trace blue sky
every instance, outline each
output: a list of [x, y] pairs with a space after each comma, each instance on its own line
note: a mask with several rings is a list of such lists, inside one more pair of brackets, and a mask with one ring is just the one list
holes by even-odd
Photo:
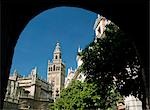
[[47, 62], [49, 58], [52, 62], [53, 53], [56, 43], [59, 42], [61, 47], [62, 54], [62, 58], [64, 62], [66, 65], [66, 71], [67, 73], [67, 68], [72, 67], [74, 70], [76, 67], [76, 60], [77, 50], [79, 46], [83, 48], [91, 42], [94, 38], [94, 31], [93, 29], [94, 23], [97, 17], [97, 14], [93, 12], [79, 8], [67, 7], [59, 7], [51, 9], [50, 9], [43, 12], [38, 15], [31, 20], [26, 26], [20, 35], [19, 39], [16, 46], [14, 54], [13, 59], [11, 70], [11, 74], [15, 69], [22, 75], [26, 75], [30, 73], [31, 69], [35, 67], [35, 65], [38, 69], [39, 74], [42, 78], [46, 79], [47, 73]]

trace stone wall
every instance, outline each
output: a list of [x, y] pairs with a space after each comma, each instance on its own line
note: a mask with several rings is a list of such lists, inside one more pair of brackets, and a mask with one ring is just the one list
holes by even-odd
[[3, 110], [18, 110], [18, 104], [16, 103], [5, 101], [4, 102]]
[[47, 100], [39, 100], [41, 99], [37, 100], [28, 98], [20, 98], [18, 107], [19, 109], [20, 110], [26, 110], [24, 109], [29, 110], [29, 109], [42, 110], [48, 110], [48, 104], [51, 102]]

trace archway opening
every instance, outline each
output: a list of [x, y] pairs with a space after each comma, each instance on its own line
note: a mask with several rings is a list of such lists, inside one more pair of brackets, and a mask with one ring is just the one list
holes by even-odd
[[9, 67], [8, 66], [8, 68], [9, 68]]

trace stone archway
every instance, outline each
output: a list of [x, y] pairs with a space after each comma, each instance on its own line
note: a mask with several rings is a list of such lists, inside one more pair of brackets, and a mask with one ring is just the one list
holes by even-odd
[[145, 77], [147, 96], [150, 101], [149, 74], [149, 60], [148, 62], [149, 54], [149, 48], [148, 25], [147, 20], [148, 22], [148, 3], [140, 1], [122, 0], [124, 1], [114, 0], [113, 2], [108, 0], [95, 0], [94, 2], [89, 0], [84, 1], [80, 0], [55, 0], [51, 1], [47, 0], [29, 0], [31, 1], [26, 0], [18, 1], [20, 0], [15, 0], [11, 1], [7, 0], [3, 0], [1, 4], [2, 8], [2, 38], [1, 42], [2, 46], [2, 55], [1, 60], [2, 62], [1, 81], [3, 84], [3, 86], [1, 86], [2, 94], [1, 92], [2, 99], [1, 97], [2, 102], [3, 102], [6, 90], [7, 82], [9, 75], [13, 55], [15, 46], [21, 32], [27, 23], [35, 16], [41, 12], [50, 8], [61, 6], [70, 6], [83, 8], [101, 14], [117, 24], [123, 31], [130, 35], [133, 40], [134, 41], [140, 56], [144, 69], [145, 73]]

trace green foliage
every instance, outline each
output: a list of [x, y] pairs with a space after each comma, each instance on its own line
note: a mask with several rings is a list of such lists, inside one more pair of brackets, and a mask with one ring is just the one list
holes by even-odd
[[[111, 97], [106, 97], [105, 100], [100, 97], [102, 96], [98, 95], [98, 92], [100, 92], [97, 86], [97, 84], [93, 83], [89, 83], [83, 82], [83, 83], [79, 81], [73, 81], [67, 88], [62, 90], [60, 98], [56, 100], [56, 101], [52, 106], [51, 104], [51, 109], [60, 110], [83, 110], [91, 108], [94, 109], [98, 108], [102, 108], [106, 110], [109, 108], [113, 106], [115, 108], [116, 103], [115, 103], [119, 98], [119, 94], [117, 94], [116, 95], [115, 90], [112, 86], [111, 91], [107, 91], [107, 93], [104, 93], [108, 95]], [[107, 101], [107, 105], [106, 103]]]
[[[132, 94], [141, 98], [144, 88], [142, 78], [142, 68], [138, 58], [136, 50], [133, 44], [129, 39], [116, 25], [112, 24], [106, 26], [106, 29], [104, 33], [103, 38], [99, 38], [96, 42], [94, 41], [86, 47], [80, 55], [82, 56], [83, 65], [82, 65], [81, 69], [85, 74], [87, 76], [86, 79], [87, 82], [93, 82], [93, 81], [100, 85], [100, 90], [107, 91], [108, 87], [114, 84], [115, 84], [117, 90], [123, 95], [125, 95]], [[106, 95], [108, 94], [103, 94]]]
[[85, 82], [75, 81], [72, 82], [67, 88], [62, 90], [59, 100], [58, 98], [55, 103], [51, 104], [50, 108], [53, 110], [53, 109], [58, 110], [81, 110], [93, 108], [92, 109], [100, 108], [104, 110], [115, 110], [116, 108], [116, 103], [121, 97], [122, 99], [121, 95], [127, 95], [132, 94], [135, 96], [139, 96], [137, 97], [142, 98], [144, 92], [144, 88], [142, 78], [142, 68], [137, 55], [137, 52], [133, 44], [121, 30], [115, 25], [111, 23], [111, 24], [106, 26], [106, 29], [103, 35], [103, 38], [100, 38], [95, 41], [94, 41], [87, 46], [82, 52], [78, 54], [82, 57], [83, 64], [81, 66], [78, 71], [81, 72], [81, 71], [85, 74], [86, 78]]

